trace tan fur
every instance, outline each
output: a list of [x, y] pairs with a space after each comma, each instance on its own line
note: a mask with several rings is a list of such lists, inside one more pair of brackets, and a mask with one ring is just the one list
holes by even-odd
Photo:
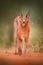
[[[23, 16], [19, 15], [18, 17], [14, 19], [14, 24], [13, 22], [14, 26], [14, 40], [15, 52], [19, 53], [18, 52], [18, 49], [16, 49], [20, 47], [22, 51], [22, 53], [26, 53], [26, 49], [28, 45], [28, 40], [30, 29], [28, 24], [29, 20], [26, 16]], [[22, 23], [23, 19], [25, 22], [26, 23]]]

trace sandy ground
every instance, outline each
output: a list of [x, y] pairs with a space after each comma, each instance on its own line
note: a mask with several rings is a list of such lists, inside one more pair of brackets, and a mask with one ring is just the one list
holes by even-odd
[[43, 53], [30, 53], [22, 55], [17, 54], [19, 55], [15, 55], [13, 51], [15, 50], [11, 51], [12, 50], [0, 50], [0, 65], [43, 65]]

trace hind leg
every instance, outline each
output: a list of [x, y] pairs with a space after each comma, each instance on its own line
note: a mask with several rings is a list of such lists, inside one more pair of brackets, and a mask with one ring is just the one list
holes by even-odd
[[14, 50], [16, 55], [18, 52], [18, 48], [17, 43], [18, 45], [17, 39], [17, 35], [18, 34], [14, 33], [14, 47], [15, 49]]

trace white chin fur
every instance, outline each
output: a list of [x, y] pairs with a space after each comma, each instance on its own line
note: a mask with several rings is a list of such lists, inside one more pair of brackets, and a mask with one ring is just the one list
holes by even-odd
[[25, 24], [21, 24], [24, 26], [25, 26]]

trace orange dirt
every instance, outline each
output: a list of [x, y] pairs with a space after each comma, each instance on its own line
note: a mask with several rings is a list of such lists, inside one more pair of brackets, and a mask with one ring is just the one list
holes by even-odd
[[4, 51], [6, 50], [0, 50], [0, 65], [36, 65], [34, 64], [38, 65], [42, 65], [43, 63], [43, 53], [30, 53], [22, 55], [15, 55], [13, 51], [11, 53], [10, 49], [8, 52], [8, 50]]

